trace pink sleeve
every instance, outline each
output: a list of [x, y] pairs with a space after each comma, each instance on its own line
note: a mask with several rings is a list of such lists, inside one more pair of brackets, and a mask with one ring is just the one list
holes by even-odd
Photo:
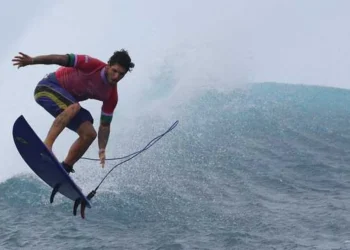
[[109, 99], [107, 101], [103, 102], [102, 109], [102, 115], [107, 116], [113, 116], [113, 113], [116, 106], [118, 102], [118, 95], [117, 90], [118, 89], [114, 88], [111, 94]]
[[105, 66], [105, 64], [99, 60], [95, 58], [91, 57], [87, 55], [75, 55], [74, 62], [74, 67], [79, 69], [87, 73], [94, 72], [94, 71], [99, 69], [104, 66]]

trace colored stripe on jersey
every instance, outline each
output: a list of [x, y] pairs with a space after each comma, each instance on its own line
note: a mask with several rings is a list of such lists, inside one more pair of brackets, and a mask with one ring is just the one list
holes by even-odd
[[101, 120], [106, 123], [110, 123], [111, 122], [114, 110], [118, 102], [118, 96], [117, 87], [109, 84], [106, 77], [106, 66], [107, 64], [95, 58], [86, 55], [68, 54], [68, 67], [60, 67], [55, 73], [57, 79], [61, 86], [65, 89], [78, 101], [83, 101], [89, 99], [93, 99], [102, 101]]

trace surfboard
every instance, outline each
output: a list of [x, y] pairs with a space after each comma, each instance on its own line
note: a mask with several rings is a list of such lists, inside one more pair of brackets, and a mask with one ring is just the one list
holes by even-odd
[[50, 200], [52, 204], [54, 195], [58, 192], [75, 202], [74, 209], [76, 214], [76, 207], [81, 203], [90, 208], [92, 208], [88, 198], [82, 192], [81, 188], [75, 183], [55, 156], [45, 145], [26, 120], [22, 114], [16, 120], [13, 126], [13, 136], [14, 142], [19, 153], [28, 166], [34, 171], [34, 173], [53, 189], [53, 191]]

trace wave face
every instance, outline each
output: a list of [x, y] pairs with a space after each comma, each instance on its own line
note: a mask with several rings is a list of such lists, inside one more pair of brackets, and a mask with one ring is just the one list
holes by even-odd
[[[110, 144], [119, 153], [121, 145], [134, 152], [169, 126], [172, 119], [179, 119], [179, 125], [149, 150], [133, 160], [117, 168], [107, 178], [92, 201], [93, 208], [86, 211], [86, 220], [71, 216], [73, 203], [58, 194], [54, 204], [49, 203], [50, 189], [32, 173], [13, 176], [0, 184], [0, 213], [2, 220], [0, 224], [0, 245], [2, 249], [15, 249], [21, 247], [29, 249], [121, 249], [350, 249], [350, 220], [348, 215], [350, 206], [350, 169], [348, 165], [350, 146], [350, 91], [340, 89], [310, 86], [262, 83], [228, 92], [209, 90], [172, 110], [171, 119], [157, 116], [138, 119], [138, 128], [130, 132], [130, 136], [111, 140]], [[110, 162], [104, 171], [94, 163], [82, 161], [77, 166], [74, 178], [86, 193], [93, 189], [114, 163]]]

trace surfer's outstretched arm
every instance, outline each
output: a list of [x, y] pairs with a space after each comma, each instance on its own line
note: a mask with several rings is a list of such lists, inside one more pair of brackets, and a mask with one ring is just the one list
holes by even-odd
[[21, 52], [19, 52], [19, 55], [14, 57], [12, 60], [14, 66], [18, 66], [18, 68], [30, 65], [41, 64], [49, 65], [52, 64], [56, 64], [62, 66], [68, 66], [69, 62], [69, 58], [68, 55], [61, 55], [57, 54], [43, 55], [32, 57], [28, 55]]

